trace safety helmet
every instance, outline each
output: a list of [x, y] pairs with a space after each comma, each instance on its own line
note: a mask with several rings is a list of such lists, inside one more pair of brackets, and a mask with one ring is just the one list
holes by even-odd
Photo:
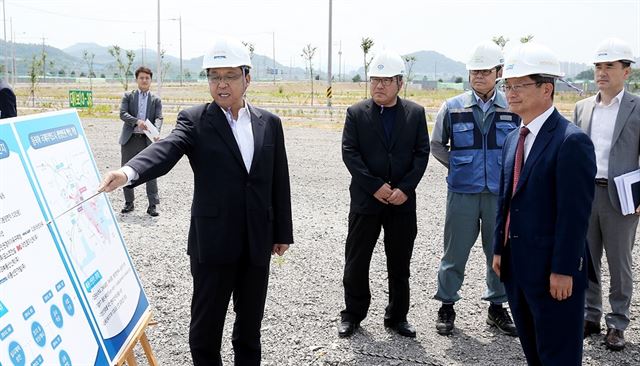
[[504, 57], [501, 48], [493, 42], [489, 41], [479, 43], [475, 46], [474, 50], [466, 64], [466, 69], [470, 71], [475, 70], [488, 70], [498, 66], [502, 66], [504, 63]]
[[505, 60], [505, 64], [502, 79], [514, 78], [538, 74], [549, 77], [561, 78], [565, 75], [560, 70], [560, 64], [555, 54], [548, 47], [535, 43], [528, 42], [526, 43], [517, 45], [514, 49], [507, 53]]
[[376, 55], [371, 62], [369, 74], [370, 77], [392, 77], [398, 75], [405, 75], [405, 62], [399, 54], [389, 51], [384, 50]]
[[204, 54], [202, 68], [204, 69], [230, 67], [243, 67], [241, 66], [251, 67], [251, 60], [248, 52], [245, 46], [238, 40], [228, 37], [220, 37], [215, 40], [212, 47]]
[[597, 63], [619, 61], [626, 61], [631, 63], [635, 63], [631, 48], [626, 42], [616, 38], [608, 38], [601, 42], [597, 48], [593, 60], [593, 64]]

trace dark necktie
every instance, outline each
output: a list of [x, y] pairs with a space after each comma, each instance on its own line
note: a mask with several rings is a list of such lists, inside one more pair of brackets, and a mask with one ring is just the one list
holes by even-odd
[[[511, 195], [513, 196], [515, 194], [518, 183], [523, 165], [524, 155], [524, 144], [526, 137], [530, 131], [527, 127], [522, 127], [520, 130], [516, 151], [514, 166], [513, 182]], [[510, 208], [509, 206], [505, 227], [505, 236], [504, 245], [506, 245], [509, 234], [510, 224]]]

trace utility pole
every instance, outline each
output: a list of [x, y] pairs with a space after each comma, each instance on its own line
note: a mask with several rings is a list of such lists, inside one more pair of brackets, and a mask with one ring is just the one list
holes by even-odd
[[276, 75], [277, 71], [276, 69], [275, 50], [275, 32], [272, 32], [272, 45], [273, 67], [272, 71], [273, 75], [273, 83], [275, 86], [276, 80]]
[[157, 61], [158, 87], [157, 92], [158, 96], [161, 96], [162, 82], [162, 72], [161, 49], [160, 26], [160, 0], [158, 0], [157, 3]]
[[12, 54], [12, 85], [16, 85], [17, 80], [16, 73], [15, 50], [15, 32], [13, 31], [12, 22], [12, 16], [10, 19], [11, 46]]
[[8, 75], [8, 59], [7, 48], [8, 50], [7, 43], [7, 39], [6, 14], [6, 10], [5, 6], [6, 0], [3, 0], [3, 15], [4, 37], [4, 45], [5, 43], [4, 52], [4, 62], [5, 66], [4, 71], [4, 78], [7, 83], [9, 82]]
[[339, 53], [338, 51], [339, 59], [339, 72], [338, 79], [339, 81], [343, 81], [342, 78], [342, 71], [343, 73], [342, 66], [342, 59], [341, 42], [340, 40]]
[[327, 73], [328, 85], [326, 94], [327, 98], [327, 106], [331, 108], [332, 102], [332, 0], [329, 0], [329, 14], [328, 37], [328, 69]]
[[179, 19], [179, 35], [180, 55], [180, 86], [183, 86], [183, 63], [182, 44], [182, 29], [181, 14], [178, 19]]
[[181, 15], [177, 18], [172, 18], [168, 20], [170, 20], [179, 22], [179, 44], [180, 52], [179, 50], [180, 56], [180, 68], [179, 72], [180, 76], [180, 86], [183, 86], [183, 66], [182, 45], [182, 36]]

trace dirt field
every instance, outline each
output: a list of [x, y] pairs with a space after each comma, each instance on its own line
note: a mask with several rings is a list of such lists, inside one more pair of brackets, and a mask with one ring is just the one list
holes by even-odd
[[[336, 327], [344, 300], [341, 281], [347, 225], [349, 176], [340, 158], [341, 124], [322, 124], [325, 128], [309, 128], [301, 126], [315, 123], [290, 117], [285, 132], [291, 174], [295, 243], [282, 259], [272, 261], [269, 292], [262, 332], [264, 365], [499, 365], [509, 366], [525, 364], [518, 340], [499, 334], [485, 324], [487, 305], [480, 300], [484, 287], [484, 259], [478, 244], [474, 248], [469, 261], [461, 300], [456, 306], [458, 316], [454, 336], [446, 337], [436, 335], [434, 322], [439, 303], [431, 298], [436, 291], [436, 275], [441, 253], [446, 190], [445, 169], [432, 157], [418, 190], [418, 233], [412, 263], [412, 295], [409, 319], [418, 329], [417, 339], [407, 339], [386, 331], [382, 323], [387, 298], [386, 267], [381, 245], [377, 246], [371, 266], [372, 307], [359, 332], [351, 339], [338, 339]], [[186, 231], [188, 227], [192, 187], [192, 172], [184, 158], [168, 175], [159, 179], [161, 201], [158, 218], [152, 218], [144, 213], [146, 206], [143, 187], [137, 189], [136, 211], [127, 215], [117, 215], [132, 257], [150, 301], [154, 318], [160, 323], [148, 331], [150, 341], [161, 364], [175, 366], [191, 364], [187, 338], [190, 313], [191, 280], [186, 252]], [[626, 333], [629, 344], [624, 352], [613, 353], [606, 350], [599, 336], [585, 341], [584, 365], [639, 365], [640, 324], [637, 319], [640, 303], [637, 290], [632, 305], [632, 322]], [[117, 118], [103, 119], [84, 117], [83, 122], [101, 173], [119, 167], [120, 151], [117, 141], [121, 126]], [[230, 308], [223, 345], [224, 364], [232, 364], [231, 332], [234, 312]], [[114, 210], [119, 212], [123, 204], [122, 192], [113, 192], [110, 196]], [[168, 118], [163, 133], [169, 133], [172, 124]], [[633, 271], [637, 280], [639, 271], [636, 263]], [[636, 246], [633, 257], [639, 254]]]

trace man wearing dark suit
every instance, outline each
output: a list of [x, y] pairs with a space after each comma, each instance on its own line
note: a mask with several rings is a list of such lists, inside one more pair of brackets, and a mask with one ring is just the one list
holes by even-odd
[[17, 117], [16, 97], [15, 94], [9, 85], [4, 79], [0, 79], [0, 119], [5, 118]]
[[575, 109], [574, 120], [591, 138], [595, 146], [597, 166], [595, 197], [588, 232], [588, 239], [590, 251], [593, 256], [597, 281], [590, 282], [586, 297], [584, 337], [600, 333], [600, 323], [603, 311], [600, 281], [601, 259], [604, 250], [606, 254], [610, 278], [609, 302], [612, 310], [605, 317], [607, 329], [605, 344], [610, 350], [622, 350], [625, 346], [624, 332], [630, 321], [630, 308], [633, 289], [632, 266], [632, 253], [638, 221], [639, 207], [634, 215], [623, 215], [614, 181], [615, 177], [639, 168], [640, 146], [640, 98], [624, 90], [624, 84], [631, 73], [630, 63], [635, 63], [630, 46], [619, 39], [611, 38], [601, 43], [594, 56], [595, 78], [599, 91], [597, 95], [578, 102]]
[[346, 308], [341, 312], [341, 322], [337, 330], [340, 337], [350, 337], [367, 314], [371, 298], [369, 286], [369, 266], [374, 248], [382, 228], [384, 228], [384, 241], [387, 263], [389, 290], [389, 302], [385, 312], [384, 325], [403, 336], [416, 337], [416, 331], [406, 319], [410, 303], [409, 282], [411, 257], [417, 230], [415, 190], [426, 169], [430, 148], [424, 108], [412, 102], [400, 99], [398, 94], [403, 84], [404, 62], [399, 55], [388, 52], [382, 52], [372, 60], [371, 83], [371, 98], [348, 108], [343, 134], [342, 148], [343, 160], [352, 177], [349, 190], [351, 197], [348, 231], [345, 253], [344, 283]]
[[583, 313], [589, 260], [586, 238], [588, 222], [594, 193], [595, 157], [593, 145], [587, 135], [560, 115], [553, 105], [554, 79], [562, 76], [558, 60], [548, 48], [528, 42], [516, 48], [506, 56], [504, 75], [506, 95], [511, 109], [522, 118], [523, 126], [508, 136], [503, 148], [503, 160], [494, 246], [493, 268], [504, 283], [520, 342], [529, 365], [582, 365], [582, 347]]
[[[135, 72], [138, 89], [134, 91], [125, 93], [122, 99], [120, 110], [120, 119], [124, 122], [119, 140], [121, 147], [121, 164], [124, 165], [153, 142], [145, 134], [146, 127], [145, 122], [146, 118], [160, 131], [163, 121], [161, 99], [149, 91], [153, 72], [145, 66], [140, 66]], [[145, 186], [149, 203], [147, 213], [151, 216], [158, 216], [156, 204], [159, 204], [158, 188], [156, 179], [150, 179]], [[121, 212], [125, 214], [134, 210], [134, 188], [128, 186], [123, 188], [125, 200], [125, 205]], [[154, 137], [155, 142], [160, 138]]]
[[188, 244], [194, 287], [192, 302], [189, 341], [194, 365], [222, 365], [220, 351], [224, 324], [230, 298], [233, 293], [233, 308], [236, 314], [232, 340], [235, 356], [235, 365], [259, 365], [261, 357], [260, 331], [266, 297], [271, 254], [283, 255], [293, 241], [289, 177], [282, 125], [278, 117], [264, 110], [249, 105], [243, 98], [250, 81], [249, 70], [251, 63], [247, 51], [239, 41], [221, 37], [204, 57], [203, 67], [207, 72], [213, 102], [183, 110], [179, 113], [176, 128], [164, 139], [150, 146], [119, 170], [107, 174], [100, 189], [108, 192], [130, 180], [132, 185], [137, 185], [167, 173], [184, 154], [188, 156], [194, 175], [194, 188]]

